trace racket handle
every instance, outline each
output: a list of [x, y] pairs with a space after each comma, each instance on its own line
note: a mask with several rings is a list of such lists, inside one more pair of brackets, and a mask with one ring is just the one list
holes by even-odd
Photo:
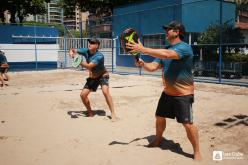
[[139, 55], [135, 55], [135, 59], [138, 63], [139, 59]]

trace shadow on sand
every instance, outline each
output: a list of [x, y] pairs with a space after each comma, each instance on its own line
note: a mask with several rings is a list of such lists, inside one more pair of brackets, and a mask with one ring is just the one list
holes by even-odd
[[[88, 115], [87, 111], [69, 111], [66, 113], [72, 117], [70, 118], [88, 117]], [[92, 110], [95, 117], [96, 116], [106, 116], [106, 112], [103, 110]]]
[[[160, 148], [163, 150], [168, 150], [175, 153], [182, 155], [186, 157], [194, 159], [193, 158], [193, 154], [190, 154], [183, 151], [179, 143], [176, 143], [172, 140], [170, 140], [163, 138], [159, 147]], [[142, 138], [137, 138], [129, 142], [112, 141], [112, 142], [108, 144], [111, 145], [129, 145], [129, 144], [134, 142], [137, 141], [144, 139], [146, 139], [149, 143], [149, 144], [155, 139], [155, 135], [149, 135], [151, 136], [147, 136]], [[151, 148], [147, 145], [141, 145], [148, 148]]]
[[215, 123], [214, 125], [220, 127], [226, 128], [227, 129], [235, 126], [240, 125], [248, 126], [248, 116], [246, 115], [238, 114], [240, 115], [234, 115], [228, 118], [224, 119], [220, 122]]

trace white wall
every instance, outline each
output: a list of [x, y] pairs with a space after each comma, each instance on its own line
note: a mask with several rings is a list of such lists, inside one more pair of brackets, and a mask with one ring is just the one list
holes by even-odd
[[[36, 55], [35, 46], [34, 44], [0, 44], [0, 49], [4, 51], [7, 58], [8, 62], [29, 62], [36, 61], [35, 59]], [[36, 45], [37, 51], [37, 60], [40, 61], [57, 61], [58, 56], [59, 46], [58, 44], [38, 44]]]

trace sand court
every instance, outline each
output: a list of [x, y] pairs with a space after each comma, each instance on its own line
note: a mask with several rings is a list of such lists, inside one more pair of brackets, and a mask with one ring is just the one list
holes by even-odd
[[[167, 126], [161, 146], [157, 148], [147, 148], [146, 145], [153, 140], [155, 133], [155, 120], [154, 113], [163, 88], [160, 77], [110, 74], [110, 89], [117, 115], [120, 119], [116, 122], [111, 122], [109, 110], [101, 90], [91, 93], [89, 97], [95, 115], [92, 119], [85, 116], [85, 108], [81, 102], [79, 95], [87, 76], [87, 71], [63, 70], [20, 72], [9, 72], [11, 79], [8, 87], [0, 88], [0, 165], [42, 165], [69, 164], [80, 165], [84, 164], [93, 165], [122, 165], [133, 164], [140, 165], [185, 164], [195, 164], [192, 158], [192, 147], [187, 138], [183, 127], [174, 120], [167, 120]], [[213, 151], [222, 151], [226, 153], [234, 153], [233, 159], [219, 161], [217, 162], [225, 165], [238, 164], [247, 164], [248, 146], [248, 88], [216, 84], [196, 83], [195, 101], [193, 105], [194, 121], [199, 130], [200, 144], [203, 160], [200, 164], [217, 164], [213, 159]], [[243, 159], [233, 160], [238, 157]], [[243, 156], [237, 155], [242, 152]]]

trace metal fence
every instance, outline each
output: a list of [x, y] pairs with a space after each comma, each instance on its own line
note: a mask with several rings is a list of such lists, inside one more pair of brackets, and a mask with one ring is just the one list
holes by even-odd
[[[59, 68], [63, 69], [68, 68], [72, 68], [72, 60], [68, 54], [70, 48], [88, 48], [88, 44], [87, 40], [90, 38], [78, 38], [56, 37], [34, 36], [13, 36], [13, 40], [18, 41], [18, 43], [12, 44], [0, 44], [1, 49], [5, 52], [8, 61], [10, 65], [10, 71], [38, 70], [55, 69]], [[101, 51], [105, 58], [105, 66], [113, 70], [116, 66], [116, 52], [113, 48], [116, 44], [116, 40], [104, 38], [100, 38], [101, 45], [99, 51]], [[27, 40], [40, 40], [40, 43], [30, 41], [26, 44]], [[23, 44], [22, 41], [26, 41]], [[51, 43], [51, 39], [53, 42]]]
[[[168, 43], [165, 39], [165, 35], [161, 25], [161, 20], [165, 24], [174, 19], [179, 20], [184, 20], [186, 23], [186, 31], [195, 31], [185, 34], [185, 41], [191, 45], [194, 53], [192, 72], [196, 81], [237, 85], [248, 86], [248, 35], [247, 31], [242, 31], [246, 38], [241, 42], [236, 40], [235, 43], [225, 42], [228, 38], [225, 33], [220, 33], [215, 40], [214, 44], [199, 44], [200, 29], [205, 29], [211, 25], [210, 22], [223, 25], [225, 21], [231, 19], [235, 23], [235, 7], [231, 2], [226, 2], [222, 10], [222, 1], [209, 1], [205, 0], [193, 1], [186, 1], [182, 3], [178, 1], [172, 1], [165, 5], [165, 1], [155, 1], [161, 5], [155, 5], [152, 0], [142, 5], [143, 7], [138, 9], [138, 3], [135, 9], [124, 10], [116, 8], [113, 17], [102, 18], [98, 19], [91, 19], [87, 21], [86, 28], [87, 34], [99, 37], [101, 44], [100, 51], [105, 55], [105, 64], [112, 73], [146, 75], [157, 76], [161, 76], [162, 72], [161, 70], [154, 72], [146, 72], [143, 68], [135, 67], [133, 57], [123, 53], [119, 39], [122, 28], [131, 27], [135, 28], [140, 33], [140, 38], [144, 46], [154, 48], [164, 48]], [[12, 69], [21, 68], [28, 68], [24, 66], [30, 65], [29, 69], [36, 70], [54, 68], [71, 68], [71, 60], [68, 56], [68, 49], [73, 48], [88, 47], [87, 38], [74, 38], [66, 26], [63, 29], [63, 35], [52, 37], [39, 35], [35, 25], [32, 27], [30, 36], [12, 36], [13, 45], [1, 47], [10, 58], [18, 60], [11, 60], [13, 65]], [[141, 58], [148, 63], [153, 59], [141, 54]], [[234, 35], [232, 38], [239, 39], [241, 36]], [[183, 14], [182, 11], [188, 11]], [[198, 29], [198, 32], [193, 30]]]
[[[72, 67], [72, 60], [73, 59], [69, 58], [68, 52], [70, 48], [87, 48], [88, 46], [88, 41], [86, 41], [90, 38], [61, 38], [63, 37], [57, 39], [58, 43], [60, 50], [59, 48], [58, 59], [57, 64], [58, 68], [68, 68]], [[102, 54], [103, 53], [105, 61], [105, 66], [113, 71], [116, 67], [116, 49], [113, 48], [116, 47], [116, 39], [100, 38], [99, 37], [100, 44], [101, 42], [99, 50]]]
[[[12, 37], [16, 44], [6, 44], [3, 48], [3, 43], [0, 48], [5, 51], [8, 57], [12, 59], [10, 71], [23, 70], [38, 70], [64, 68], [72, 68], [71, 62], [72, 62], [68, 55], [68, 49], [73, 48], [88, 47], [87, 38], [77, 38], [57, 37], [35, 36], [17, 36], [13, 35]], [[248, 50], [246, 44], [223, 44], [223, 57], [221, 63], [219, 63], [219, 50], [218, 45], [212, 45], [192, 45], [194, 53], [192, 72], [196, 81], [237, 85], [244, 86], [248, 86]], [[100, 50], [105, 56], [105, 64], [110, 72], [120, 74], [133, 74], [140, 75], [161, 76], [162, 72], [161, 70], [154, 72], [148, 72], [141, 68], [134, 66], [134, 60], [131, 60], [131, 67], [121, 65], [117, 65], [117, 61], [123, 59], [120, 57], [133, 58], [126, 54], [122, 54], [120, 44], [118, 38], [112, 39], [104, 38], [100, 38], [101, 45]], [[148, 36], [144, 36], [140, 36], [145, 46], [156, 48], [162, 48], [165, 46], [152, 43], [150, 46], [150, 42], [144, 43]], [[152, 60], [146, 60], [146, 56], [141, 54], [141, 58], [148, 62]], [[32, 40], [36, 41], [33, 44]]]
[[223, 42], [222, 46], [221, 61], [220, 59], [219, 46], [213, 44], [205, 45], [192, 45], [194, 52], [194, 60], [192, 73], [193, 73], [196, 80], [199, 81], [212, 82], [216, 83], [231, 84], [235, 85], [248, 86], [248, 53], [247, 44], [243, 43], [229, 44], [224, 44]]

